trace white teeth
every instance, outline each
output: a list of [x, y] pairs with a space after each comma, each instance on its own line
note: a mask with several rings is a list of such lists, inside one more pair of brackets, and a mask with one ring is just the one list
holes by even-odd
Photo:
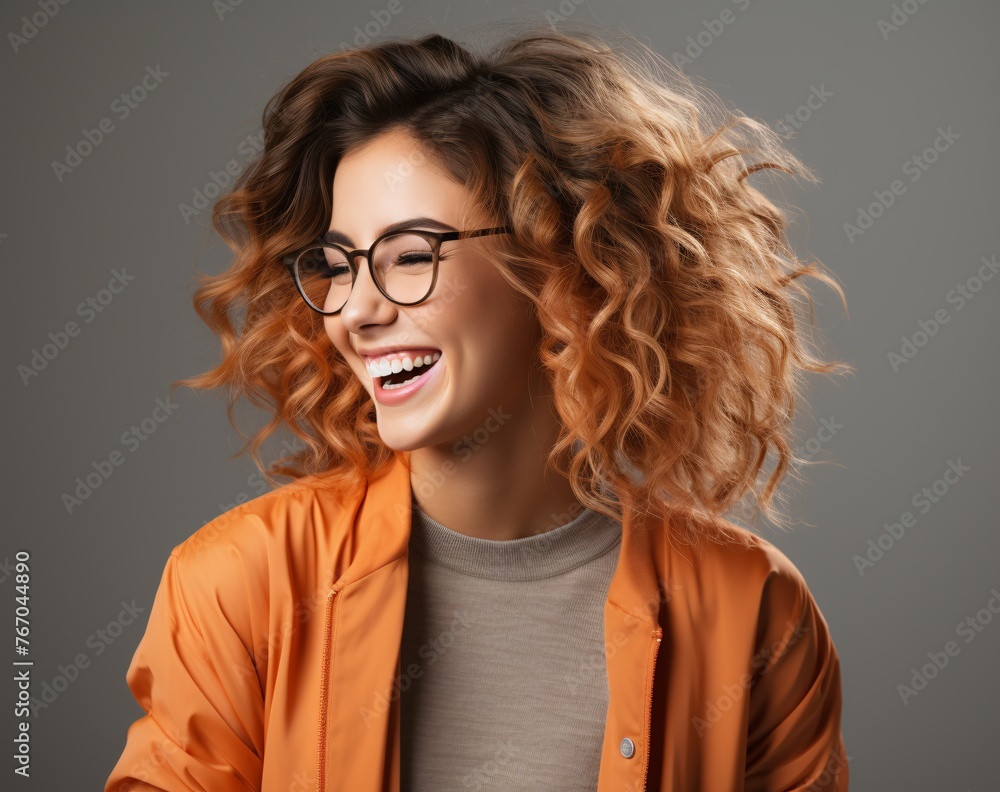
[[390, 361], [386, 358], [371, 362], [367, 365], [367, 369], [372, 377], [385, 377], [392, 373], [398, 373], [404, 370], [409, 371], [424, 366], [428, 366], [440, 358], [440, 352], [421, 356], [407, 357]]
[[383, 384], [382, 387], [385, 390], [390, 390], [402, 387], [417, 379], [420, 376], [418, 375], [414, 377], [409, 379], [402, 383], [394, 384]]

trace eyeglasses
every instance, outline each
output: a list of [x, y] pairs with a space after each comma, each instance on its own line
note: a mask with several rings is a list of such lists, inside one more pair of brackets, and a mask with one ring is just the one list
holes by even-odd
[[370, 274], [379, 291], [393, 303], [406, 306], [415, 305], [427, 299], [436, 283], [441, 242], [511, 232], [506, 226], [468, 231], [436, 232], [420, 230], [393, 231], [379, 236], [368, 250], [349, 250], [321, 238], [303, 250], [284, 256], [282, 260], [288, 268], [303, 299], [310, 308], [325, 316], [337, 315], [346, 303], [357, 277], [356, 257], [363, 256], [367, 259]]

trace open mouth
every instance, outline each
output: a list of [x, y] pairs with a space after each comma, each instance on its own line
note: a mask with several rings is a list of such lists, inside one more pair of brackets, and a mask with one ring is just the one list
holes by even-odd
[[404, 369], [398, 372], [375, 378], [379, 387], [385, 390], [391, 390], [402, 387], [416, 381], [432, 369], [440, 360], [440, 356], [437, 360], [428, 365], [422, 365], [414, 368], [409, 371]]

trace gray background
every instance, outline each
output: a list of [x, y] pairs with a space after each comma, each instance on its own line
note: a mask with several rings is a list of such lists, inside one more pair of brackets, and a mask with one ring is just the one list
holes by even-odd
[[[823, 184], [784, 180], [778, 198], [798, 207], [795, 248], [826, 263], [846, 288], [849, 317], [830, 288], [814, 283], [825, 353], [856, 365], [856, 376], [811, 379], [810, 410], [799, 415], [802, 448], [827, 464], [807, 468], [808, 483], [789, 490], [794, 531], [769, 537], [801, 568], [831, 628], [843, 662], [845, 735], [854, 789], [963, 790], [997, 789], [999, 615], [966, 643], [955, 628], [985, 607], [1000, 583], [995, 492], [998, 468], [997, 340], [1000, 335], [1000, 279], [974, 280], [983, 259], [1000, 255], [997, 231], [997, 6], [984, 2], [780, 2], [776, 0], [650, 3], [597, 0], [581, 5], [401, 1], [402, 9], [375, 38], [437, 31], [461, 39], [485, 22], [552, 18], [555, 26], [578, 23], [630, 30], [669, 59], [698, 39], [708, 43], [683, 70], [702, 79], [730, 104], [782, 131]], [[26, 40], [3, 51], [4, 187], [0, 250], [5, 274], [4, 347], [8, 514], [0, 556], [5, 622], [12, 625], [15, 591], [9, 568], [18, 549], [31, 551], [31, 653], [36, 697], [83, 653], [87, 664], [32, 721], [32, 789], [100, 788], [123, 749], [127, 725], [141, 714], [124, 681], [168, 552], [213, 516], [264, 490], [249, 460], [231, 458], [242, 443], [225, 419], [223, 398], [179, 389], [172, 398], [178, 409], [139, 445], [123, 445], [121, 434], [151, 415], [173, 379], [201, 372], [218, 358], [218, 345], [191, 308], [194, 267], [215, 273], [227, 266], [229, 251], [208, 227], [208, 208], [186, 221], [179, 209], [232, 160], [243, 167], [266, 100], [284, 80], [325, 52], [337, 50], [388, 3], [270, 3], [247, 0], [220, 15], [211, 3], [69, 3]], [[117, 448], [125, 462], [70, 514], [61, 497]], [[897, 687], [953, 639], [961, 651], [905, 705]], [[107, 116], [115, 127], [73, 171], [58, 178], [52, 168]], [[853, 241], [843, 229], [898, 178], [906, 191]], [[20, 369], [72, 320], [80, 332], [25, 384]], [[907, 510], [916, 519], [874, 564], [859, 571], [856, 560]], [[111, 105], [156, 66], [167, 75], [125, 119]], [[122, 267], [133, 280], [87, 323], [76, 306], [96, 296]], [[933, 145], [940, 126], [959, 135], [914, 182], [906, 163]], [[46, 18], [36, 1], [5, 2], [0, 27], [16, 35], [29, 17]], [[889, 361], [935, 313], [945, 321], [896, 372]], [[877, 23], [905, 6], [913, 12], [898, 29], [883, 35]], [[923, 512], [912, 499], [939, 480], [939, 498]], [[118, 622], [123, 600], [145, 610], [129, 625]], [[954, 484], [942, 483], [950, 460], [969, 468]], [[961, 307], [948, 299], [965, 283], [978, 291]], [[238, 413], [247, 434], [261, 422], [248, 408]], [[6, 709], [4, 743], [10, 756], [14, 713]], [[733, 15], [717, 36], [707, 32], [726, 9]], [[827, 99], [806, 104], [814, 88]]]

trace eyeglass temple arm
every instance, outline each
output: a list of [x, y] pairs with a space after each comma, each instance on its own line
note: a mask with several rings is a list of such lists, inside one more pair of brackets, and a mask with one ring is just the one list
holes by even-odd
[[495, 227], [470, 231], [459, 231], [440, 233], [438, 235], [442, 241], [447, 241], [488, 235], [502, 233], [510, 233], [510, 228], [505, 227]]

